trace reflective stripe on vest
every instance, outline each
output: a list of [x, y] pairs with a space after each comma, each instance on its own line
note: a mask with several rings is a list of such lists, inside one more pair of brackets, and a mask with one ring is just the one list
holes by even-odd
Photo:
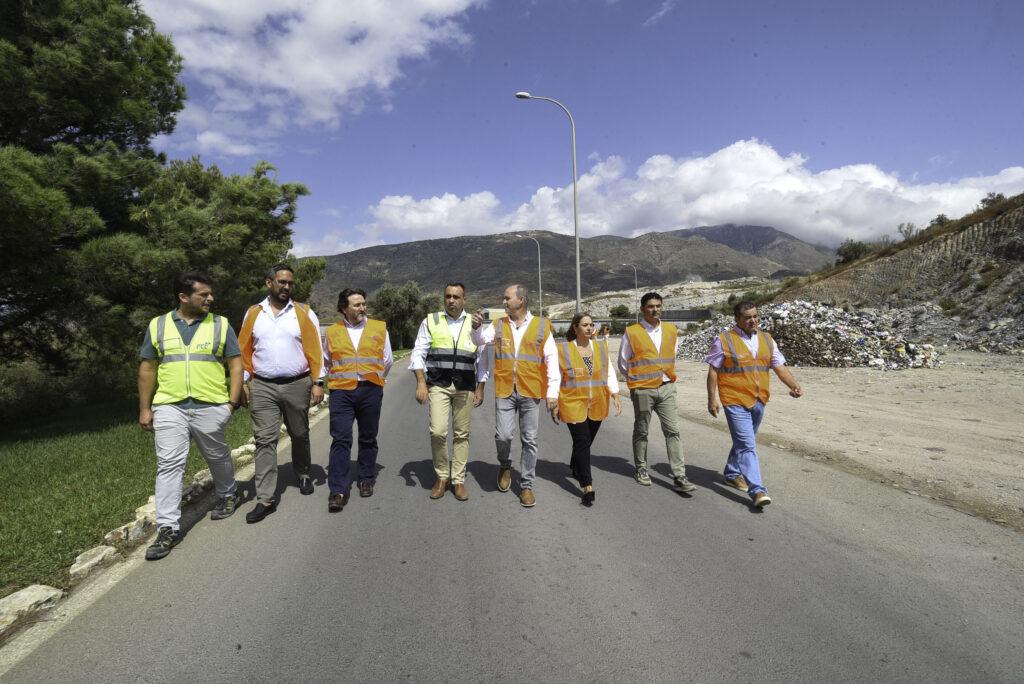
[[753, 356], [742, 338], [734, 331], [728, 331], [719, 335], [725, 357], [722, 367], [718, 369], [718, 391], [723, 405], [741, 405], [749, 409], [760, 399], [765, 405], [768, 401], [770, 394], [769, 388], [770, 378], [769, 374], [772, 350], [772, 343], [770, 335], [758, 330], [758, 348], [757, 357]]
[[338, 322], [328, 328], [327, 335], [328, 350], [332, 360], [328, 384], [330, 389], [355, 389], [359, 380], [366, 380], [383, 387], [385, 383], [384, 374], [384, 349], [387, 332], [385, 322], [373, 319], [367, 319], [360, 340], [358, 350], [353, 348], [352, 341], [344, 321]]
[[544, 344], [550, 335], [550, 320], [538, 316], [532, 318], [524, 333], [518, 350], [515, 349], [511, 326], [508, 316], [495, 322], [495, 336], [494, 345], [495, 367], [494, 372], [496, 397], [508, 397], [514, 388], [523, 396], [534, 398], [542, 398], [546, 395], [547, 379], [544, 363], [543, 352]]
[[662, 375], [667, 376], [672, 383], [676, 380], [675, 370], [675, 345], [677, 337], [677, 331], [674, 325], [667, 323], [661, 323], [662, 334], [661, 349], [656, 349], [650, 335], [641, 324], [630, 325], [626, 330], [633, 356], [627, 363], [627, 385], [630, 389], [639, 388], [656, 388], [662, 384]]
[[174, 321], [172, 312], [153, 319], [150, 324], [150, 337], [158, 355], [157, 390], [152, 401], [154, 405], [177, 403], [190, 398], [207, 403], [222, 404], [229, 400], [223, 358], [228, 326], [226, 318], [209, 313], [199, 325], [189, 345], [185, 345]]
[[561, 390], [558, 397], [560, 416], [563, 422], [572, 423], [582, 422], [588, 418], [597, 421], [607, 418], [608, 412], [609, 392], [607, 386], [608, 353], [606, 343], [594, 340], [593, 345], [599, 350], [599, 354], [593, 354], [593, 373], [588, 371], [576, 344], [568, 341], [559, 344], [559, 363], [561, 374]]
[[466, 325], [468, 318], [464, 319], [460, 329], [458, 343], [454, 340], [447, 320], [442, 318], [442, 314], [437, 312], [427, 317], [428, 330], [431, 336], [431, 346], [426, 354], [425, 365], [429, 368], [459, 372], [475, 372], [475, 363], [476, 345], [471, 342], [470, 335], [471, 326]]

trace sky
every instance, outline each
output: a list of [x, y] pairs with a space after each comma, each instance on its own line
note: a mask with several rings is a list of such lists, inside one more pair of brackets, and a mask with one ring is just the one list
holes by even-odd
[[312, 193], [300, 199], [292, 251], [299, 256], [336, 254], [370, 246], [444, 237], [536, 230], [573, 234], [572, 130], [566, 113], [551, 101], [515, 99], [519, 90], [559, 101], [575, 120], [580, 235], [636, 236], [649, 232], [729, 223], [771, 226], [813, 243], [834, 247], [847, 238], [866, 241], [896, 235], [900, 222], [924, 227], [941, 212], [954, 219], [973, 210], [988, 192], [1024, 193], [1024, 89], [1019, 86], [1024, 67], [1024, 4], [1016, 0], [812, 0], [717, 0], [264, 0], [142, 0], [143, 7], [184, 58], [183, 81], [190, 97], [173, 133], [154, 142], [173, 158], [198, 157], [230, 174], [246, 174], [259, 159], [275, 165], [279, 182], [302, 182]]

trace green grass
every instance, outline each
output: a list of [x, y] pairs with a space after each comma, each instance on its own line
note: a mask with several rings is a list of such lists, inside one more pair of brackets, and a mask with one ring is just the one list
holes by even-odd
[[[64, 409], [55, 415], [6, 427], [0, 439], [0, 598], [36, 582], [63, 588], [68, 586], [68, 569], [79, 553], [101, 543], [105, 533], [134, 519], [134, 511], [153, 494], [156, 465], [153, 435], [138, 426], [138, 405], [135, 399]], [[227, 426], [228, 445], [234, 447], [247, 442], [252, 433], [248, 410], [240, 408]], [[192, 475], [207, 465], [193, 445], [184, 481], [190, 484]]]

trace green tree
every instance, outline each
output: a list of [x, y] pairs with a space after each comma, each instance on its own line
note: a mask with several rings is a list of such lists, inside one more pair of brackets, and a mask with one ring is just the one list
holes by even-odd
[[910, 240], [920, 232], [916, 225], [910, 221], [905, 223], [900, 223], [897, 228], [897, 231], [904, 241]]
[[157, 33], [151, 19], [143, 13], [137, 0], [4, 0], [0, 16], [0, 145], [15, 144], [37, 153], [49, 151], [55, 143], [65, 143], [82, 147], [97, 142], [111, 142], [123, 149], [145, 149], [154, 135], [173, 131], [176, 113], [184, 107], [185, 87], [176, 80], [183, 63], [168, 37]]
[[388, 283], [382, 286], [368, 304], [373, 317], [383, 320], [387, 323], [392, 345], [395, 349], [410, 348], [414, 342], [419, 325], [429, 312], [442, 310], [443, 303], [440, 295], [423, 295], [416, 281], [409, 281], [398, 289]]
[[951, 219], [946, 215], [944, 213], [940, 213], [934, 218], [930, 221], [929, 227], [936, 226], [944, 226], [951, 223]]
[[979, 205], [979, 209], [985, 209], [996, 205], [1006, 201], [1006, 198], [1004, 194], [1000, 193], [989, 192], [985, 197], [980, 200]]
[[836, 251], [838, 258], [837, 264], [851, 263], [870, 253], [870, 247], [862, 241], [856, 241], [851, 238], [844, 240]]
[[627, 318], [632, 316], [632, 313], [627, 305], [623, 304], [612, 306], [609, 311], [609, 315], [614, 318]]

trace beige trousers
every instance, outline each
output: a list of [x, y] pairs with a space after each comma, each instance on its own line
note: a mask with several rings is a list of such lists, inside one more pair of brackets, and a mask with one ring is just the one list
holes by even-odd
[[[464, 484], [469, 451], [469, 440], [473, 398], [474, 394], [473, 390], [459, 391], [452, 384], [447, 387], [429, 386], [428, 396], [431, 444], [434, 468], [438, 478], [450, 479], [452, 484]], [[451, 459], [448, 452], [448, 434], [450, 421], [453, 427]]]

